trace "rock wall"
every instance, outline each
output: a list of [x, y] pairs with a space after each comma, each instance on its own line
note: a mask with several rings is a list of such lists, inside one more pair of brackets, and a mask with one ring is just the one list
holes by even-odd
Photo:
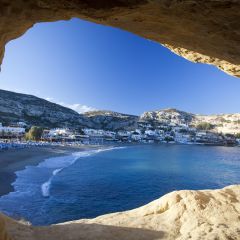
[[[240, 77], [240, 1], [236, 0], [100, 0], [17, 0], [13, 1], [5, 0], [0, 0], [0, 63], [4, 55], [4, 48], [7, 43], [23, 34], [36, 23], [70, 19], [76, 17], [94, 22], [119, 28], [126, 30], [162, 44], [177, 54], [191, 61], [211, 64], [236, 77]], [[181, 191], [171, 193], [141, 208], [126, 212], [107, 215], [91, 220], [84, 220], [46, 227], [34, 227], [14, 221], [4, 216], [0, 216], [0, 240], [10, 240], [8, 235], [17, 240], [69, 239], [73, 240], [86, 239], [132, 239], [216, 239], [239, 239], [240, 231], [240, 185], [213, 191]]]
[[[93, 219], [86, 219], [75, 221], [44, 227], [33, 227], [27, 224], [17, 222], [6, 217], [2, 217], [6, 222], [6, 230], [13, 240], [44, 240], [48, 239], [55, 240], [115, 240], [156, 240], [160, 239], [169, 240], [203, 239], [214, 240], [223, 240], [228, 239], [235, 240], [239, 240], [240, 234], [240, 185], [234, 185], [218, 190], [187, 191], [185, 190], [172, 192], [142, 207], [129, 211], [104, 215]], [[1, 240], [6, 240], [9, 238], [1, 238]]]
[[4, 54], [4, 46], [11, 40], [20, 36], [36, 23], [41, 22], [47, 22], [61, 20], [65, 20], [75, 17], [123, 29], [139, 35], [148, 39], [159, 42], [177, 54], [190, 60], [191, 61], [212, 64], [233, 76], [240, 77], [240, 1], [236, 0], [132, 0], [30, 0], [18, 0], [12, 1], [4, 0], [0, 0], [0, 63]]
[[5, 222], [7, 218], [8, 217], [6, 217], [1, 214], [0, 215], [0, 240], [11, 240], [11, 239], [8, 234], [6, 228], [6, 222]]

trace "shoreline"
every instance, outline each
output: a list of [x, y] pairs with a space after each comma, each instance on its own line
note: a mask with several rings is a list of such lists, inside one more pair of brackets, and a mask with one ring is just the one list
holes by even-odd
[[[135, 144], [130, 144], [96, 145], [69, 146], [56, 146], [58, 145], [50, 146], [33, 146], [26, 148], [17, 148], [9, 149], [4, 151], [0, 151], [0, 197], [14, 191], [14, 187], [11, 184], [15, 182], [17, 175], [16, 177], [16, 172], [19, 171], [24, 170], [26, 166], [36, 166], [41, 162], [48, 158], [68, 155], [74, 152], [79, 152], [94, 149], [98, 149], [109, 146], [131, 146], [142, 145], [137, 143]], [[172, 143], [179, 145], [195, 145], [195, 144], [186, 144]], [[196, 144], [198, 146], [211, 146], [213, 145]], [[232, 147], [230, 146], [221, 146], [224, 147]]]
[[0, 197], [14, 191], [12, 184], [16, 179], [16, 172], [25, 169], [26, 166], [36, 166], [41, 162], [48, 158], [68, 155], [74, 152], [78, 152], [87, 150], [92, 149], [97, 149], [103, 146], [94, 146], [88, 145], [86, 146], [71, 147], [69, 146], [54, 146], [38, 147], [34, 147], [18, 149], [12, 149], [0, 152]]

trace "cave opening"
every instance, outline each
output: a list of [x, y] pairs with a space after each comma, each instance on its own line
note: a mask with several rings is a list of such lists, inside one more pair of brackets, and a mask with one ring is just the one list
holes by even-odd
[[[107, 109], [132, 115], [140, 115], [146, 111], [165, 108], [169, 109], [180, 109], [188, 112], [205, 114], [234, 113], [238, 111], [239, 96], [238, 95], [239, 83], [238, 79], [224, 73], [213, 66], [192, 63], [173, 54], [158, 44], [128, 33], [73, 18], [70, 22], [42, 23], [36, 25], [20, 38], [11, 42], [7, 46], [2, 66], [0, 87], [7, 90], [31, 94], [52, 101], [69, 108], [82, 114], [87, 111]], [[169, 227], [164, 228], [157, 224], [157, 228], [150, 232], [151, 226], [141, 230], [137, 229], [147, 220], [144, 216], [152, 216], [152, 209], [157, 207], [153, 204], [144, 210], [129, 212], [137, 224], [133, 223], [131, 228], [123, 213], [123, 217], [96, 221], [95, 231], [91, 231], [92, 227], [91, 220], [77, 222], [63, 227], [53, 226], [54, 234], [47, 228], [33, 228], [29, 230], [28, 224], [19, 224], [4, 217], [0, 217], [0, 224], [10, 225], [10, 230], [6, 228], [12, 235], [19, 234], [20, 239], [44, 239], [50, 236], [59, 238], [63, 230], [69, 233], [70, 229], [74, 229], [75, 238], [82, 234], [89, 234], [90, 238], [95, 239], [98, 230], [102, 231], [104, 240], [112, 236], [110, 232], [118, 233], [125, 239], [134, 237], [142, 234], [144, 239], [166, 238], [169, 234]], [[212, 48], [214, 40], [210, 39], [205, 52], [201, 47], [194, 45], [201, 54], [194, 55], [193, 46], [189, 46], [190, 52], [182, 46], [190, 39], [180, 42], [180, 49], [165, 44], [168, 48], [192, 61], [198, 61], [215, 65], [234, 76], [239, 76], [236, 50], [223, 51], [223, 63], [219, 57], [219, 47], [216, 43], [216, 49]], [[221, 180], [222, 167], [217, 168], [218, 172], [213, 172], [205, 178], [215, 175], [216, 181], [211, 188], [222, 187], [221, 181], [226, 179], [225, 185], [236, 184], [238, 179], [232, 168], [238, 169], [238, 153], [235, 152], [230, 164], [225, 160], [232, 154], [230, 148], [218, 148], [207, 151], [207, 154], [217, 158], [220, 154], [222, 166], [232, 165]], [[239, 186], [235, 185], [222, 190], [214, 190], [217, 197], [224, 195], [229, 199], [228, 206], [223, 199], [224, 210], [216, 204], [216, 215], [225, 212], [229, 213], [237, 224], [237, 213], [230, 207], [239, 201], [238, 196]], [[181, 209], [187, 208], [181, 201], [189, 193], [172, 193], [173, 198], [165, 203], [163, 199], [157, 206], [158, 210], [154, 214], [161, 214], [179, 205]], [[192, 202], [196, 201], [197, 210], [209, 209], [208, 203], [216, 199], [208, 192], [191, 191], [193, 199], [186, 197], [187, 201]], [[136, 28], [133, 32], [160, 42], [154, 33], [145, 28], [147, 35], [142, 34], [138, 24], [146, 20], [138, 14], [133, 17]], [[148, 162], [130, 166], [126, 171], [126, 165], [116, 166], [125, 168], [126, 173], [132, 169], [138, 172], [145, 170], [144, 174], [156, 171]], [[182, 166], [173, 160], [182, 154], [172, 148], [173, 159], [167, 159], [173, 164], [171, 171], [181, 174]], [[120, 13], [120, 25], [114, 23], [119, 20], [119, 16], [114, 16], [109, 25], [116, 26], [130, 31], [134, 29], [132, 22], [127, 26], [121, 22]], [[160, 196], [150, 199], [146, 198], [144, 202], [139, 202], [135, 205], [125, 209], [121, 204], [112, 212], [126, 210], [140, 206]], [[95, 181], [103, 185], [94, 191], [108, 190], [112, 187], [96, 178]], [[118, 196], [102, 191], [105, 196], [109, 196], [113, 203]], [[237, 227], [230, 223], [230, 236], [237, 232]], [[60, 222], [75, 219], [64, 217], [61, 210], [55, 209], [63, 217]], [[95, 215], [78, 216], [87, 218], [110, 212], [108, 208], [106, 212], [99, 212]], [[99, 210], [104, 205], [101, 201], [92, 205]], [[116, 223], [115, 227], [103, 227], [110, 223], [114, 225], [114, 221], [119, 222], [120, 218], [123, 224]], [[97, 22], [106, 21], [106, 16], [97, 16]], [[208, 167], [199, 165], [199, 169], [214, 169], [214, 165]], [[204, 189], [205, 185], [201, 185], [199, 180], [199, 185], [195, 185], [196, 189]], [[69, 194], [68, 204], [74, 204], [71, 194]], [[163, 27], [160, 31], [160, 35], [169, 31]], [[150, 185], [158, 185], [150, 179], [146, 178]], [[187, 185], [181, 185], [180, 189], [192, 189]], [[113, 180], [121, 179], [118, 170], [113, 173], [119, 178]], [[17, 226], [21, 230], [16, 233], [12, 230]], [[34, 238], [30, 235], [26, 237], [32, 231], [36, 234]], [[105, 160], [109, 159], [109, 155], [102, 155]], [[101, 177], [101, 165], [97, 176]], [[62, 170], [54, 169], [54, 175]], [[206, 57], [208, 47], [210, 57]], [[145, 192], [135, 192], [139, 196]], [[9, 238], [4, 232], [4, 240]], [[232, 9], [230, 4], [226, 13]], [[136, 216], [143, 216], [140, 221]], [[170, 240], [177, 236], [170, 235]], [[182, 181], [180, 174], [177, 180]], [[128, 180], [122, 185], [127, 186]], [[171, 191], [176, 189], [171, 185]], [[226, 47], [230, 44], [222, 43]], [[186, 167], [189, 162], [184, 162]], [[14, 213], [19, 216], [19, 212]], [[5, 227], [0, 230], [4, 231]]]

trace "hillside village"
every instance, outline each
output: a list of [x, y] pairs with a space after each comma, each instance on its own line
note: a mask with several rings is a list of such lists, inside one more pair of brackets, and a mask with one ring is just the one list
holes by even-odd
[[38, 126], [41, 130], [41, 135], [39, 139], [44, 143], [60, 143], [73, 142], [81, 144], [102, 144], [114, 142], [115, 143], [170, 143], [195, 144], [222, 145], [235, 145], [240, 143], [240, 113], [232, 114], [208, 115], [199, 115], [186, 112], [175, 109], [165, 109], [157, 111], [148, 111], [139, 116], [119, 113], [111, 111], [93, 111], [81, 114], [78, 113], [73, 110], [37, 97], [29, 95], [0, 90], [0, 142], [18, 141], [22, 142], [26, 140], [26, 134], [32, 126]]
[[[240, 114], [213, 115], [205, 116], [188, 113], [174, 109], [165, 109], [165, 110], [146, 112], [139, 117], [134, 117], [128, 122], [129, 118], [123, 117], [127, 115], [108, 111], [98, 111], [86, 113], [86, 116], [91, 116], [92, 121], [96, 122], [97, 128], [81, 127], [51, 128], [42, 128], [41, 142], [75, 142], [83, 144], [95, 144], [118, 143], [170, 143], [193, 144], [220, 145], [235, 145], [240, 144]], [[4, 126], [0, 123], [0, 138], [5, 139], [24, 139], [25, 134], [31, 126], [24, 122], [18, 122], [9, 126]], [[113, 118], [117, 118], [117, 125]], [[106, 121], [107, 116], [110, 120]], [[104, 129], [99, 127], [105, 126]]]

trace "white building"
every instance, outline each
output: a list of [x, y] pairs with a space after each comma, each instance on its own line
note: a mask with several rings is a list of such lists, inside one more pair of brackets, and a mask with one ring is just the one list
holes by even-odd
[[142, 135], [137, 133], [133, 133], [131, 136], [131, 139], [135, 141], [138, 141], [142, 139]]
[[175, 137], [174, 138], [176, 142], [181, 143], [188, 143], [192, 141], [193, 140], [191, 135], [189, 134], [187, 134], [175, 133]]
[[200, 131], [196, 133], [196, 137], [203, 137], [207, 135], [207, 132], [203, 131]]
[[28, 126], [27, 125], [25, 122], [17, 122], [17, 126], [24, 128]]
[[48, 134], [50, 137], [59, 136], [67, 136], [72, 135], [72, 131], [68, 130], [70, 129], [64, 128], [55, 128], [57, 129], [53, 129], [49, 130]]
[[116, 135], [116, 133], [111, 131], [105, 131], [104, 136], [108, 137], [112, 137], [113, 139]]
[[5, 135], [21, 135], [25, 133], [25, 128], [19, 127], [13, 127], [3, 126], [1, 122], [0, 125], [0, 135], [4, 134]]
[[103, 130], [90, 129], [86, 128], [87, 129], [83, 129], [83, 132], [87, 135], [91, 137], [95, 137], [104, 136], [105, 135], [105, 131]]
[[102, 130], [103, 129], [98, 130], [94, 129], [83, 129], [83, 132], [87, 135], [91, 137], [109, 137], [114, 138], [116, 134], [115, 132]]
[[146, 129], [145, 134], [149, 136], [154, 136], [158, 135], [155, 130], [147, 130]]
[[128, 137], [132, 134], [128, 131], [125, 131], [121, 130], [117, 132], [117, 135], [121, 137]]

